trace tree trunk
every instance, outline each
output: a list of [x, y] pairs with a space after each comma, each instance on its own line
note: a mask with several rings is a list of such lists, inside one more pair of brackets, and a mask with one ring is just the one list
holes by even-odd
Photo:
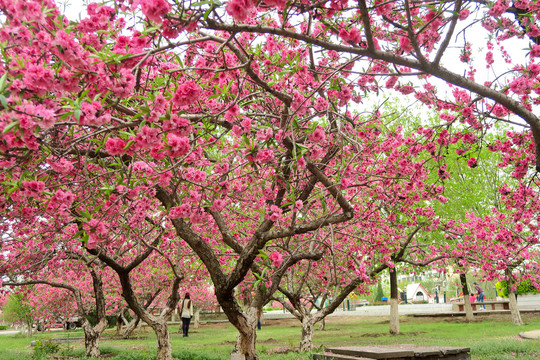
[[93, 331], [87, 331], [84, 328], [85, 340], [86, 357], [93, 357], [97, 358], [100, 357], [99, 343], [100, 339], [100, 334], [97, 333]]
[[524, 324], [521, 317], [520, 312], [518, 308], [517, 302], [516, 295], [514, 291], [510, 291], [512, 292], [509, 292], [509, 309], [510, 307], [512, 323], [519, 326], [524, 325]]
[[313, 351], [313, 345], [314, 325], [315, 325], [313, 317], [307, 314], [302, 320], [302, 335], [300, 345], [300, 351], [309, 352]]
[[117, 336], [120, 336], [121, 332], [122, 334], [122, 329], [124, 324], [123, 323], [122, 317], [120, 315], [118, 316], [117, 317], [116, 332]]
[[[28, 337], [32, 337], [33, 333], [32, 322], [28, 322], [26, 323], [27, 331], [27, 335]], [[39, 325], [40, 324], [36, 325], [39, 326]]]
[[155, 332], [157, 339], [158, 350], [157, 355], [155, 360], [172, 360], [172, 347], [170, 341], [168, 328], [167, 324], [165, 320], [162, 322], [156, 322], [149, 324]]
[[324, 317], [320, 323], [319, 328], [320, 331], [324, 331], [325, 329], [325, 320]]
[[464, 307], [466, 315], [466, 321], [470, 321], [469, 322], [474, 320], [474, 315], [473, 315], [469, 292], [467, 284], [466, 275], [467, 274], [460, 274], [460, 280], [462, 287], [464, 299]]
[[513, 279], [511, 271], [507, 270], [506, 272], [507, 278], [507, 282], [509, 301], [509, 308], [511, 313], [511, 317], [512, 323], [519, 326], [524, 325], [518, 308], [516, 294], [513, 288]]
[[198, 329], [200, 326], [200, 309], [196, 309], [193, 317], [194, 323], [193, 322], [193, 327], [194, 329]]
[[245, 322], [237, 328], [239, 332], [237, 339], [236, 347], [231, 354], [231, 360], [257, 360], [256, 351], [256, 330], [259, 312], [256, 308], [249, 306], [245, 312], [246, 322]]
[[122, 336], [125, 339], [129, 339], [133, 334], [133, 332], [137, 329], [139, 324], [140, 324], [140, 317], [135, 314], [133, 318], [125, 327], [125, 329]]
[[398, 307], [398, 291], [397, 276], [397, 272], [395, 268], [390, 270], [390, 329], [390, 334], [395, 335], [399, 334], [400, 332], [399, 312]]

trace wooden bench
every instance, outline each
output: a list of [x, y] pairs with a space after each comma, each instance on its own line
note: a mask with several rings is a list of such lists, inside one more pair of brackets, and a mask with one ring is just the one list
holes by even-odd
[[431, 346], [422, 346], [407, 344], [403, 345], [389, 345], [353, 347], [342, 347], [328, 348], [326, 353], [312, 355], [314, 360], [367, 360], [371, 359], [390, 360], [412, 360], [416, 359], [429, 360], [447, 359], [450, 360], [470, 360], [470, 348], [443, 347]]
[[[509, 310], [509, 302], [507, 301], [487, 301], [483, 302], [475, 302], [471, 303], [472, 311], [476, 311], [482, 307], [483, 304], [486, 308], [486, 310]], [[457, 311], [461, 312], [465, 311], [464, 308], [465, 303], [454, 303], [452, 307], [453, 311]]]

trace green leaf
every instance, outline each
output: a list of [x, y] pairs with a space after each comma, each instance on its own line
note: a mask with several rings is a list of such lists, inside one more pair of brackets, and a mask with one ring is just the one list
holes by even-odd
[[18, 120], [9, 124], [3, 129], [2, 133], [6, 133], [10, 131], [14, 128], [19, 125], [19, 121]]
[[204, 20], [206, 21], [209, 15], [213, 8], [211, 7], [205, 12], [204, 16]]
[[124, 148], [124, 150], [125, 150], [129, 149], [131, 145], [135, 142], [134, 140], [130, 140], [130, 142], [129, 140]]
[[4, 95], [0, 95], [0, 102], [3, 107], [6, 108], [8, 107], [8, 105], [6, 97]]
[[76, 109], [74, 112], [74, 116], [79, 123], [81, 115], [81, 111], [80, 109]]
[[6, 88], [7, 77], [8, 75], [7, 70], [0, 79], [0, 93], [3, 93]]

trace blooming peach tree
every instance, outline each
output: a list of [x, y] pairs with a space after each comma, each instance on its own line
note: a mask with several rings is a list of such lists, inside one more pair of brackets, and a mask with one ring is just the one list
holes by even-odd
[[[438, 148], [450, 138], [445, 130], [463, 122], [467, 127], [456, 136], [468, 143], [477, 142], [494, 121], [522, 121], [527, 130], [517, 136], [523, 149], [506, 160], [515, 164], [516, 177], [538, 168], [540, 124], [535, 114], [539, 45], [533, 44], [524, 60], [514, 61], [508, 53], [502, 53], [510, 73], [503, 71], [492, 81], [475, 81], [477, 65], [470, 41], [481, 41], [491, 51], [479, 63], [494, 70], [503, 43], [519, 36], [537, 40], [536, 2], [483, 2], [333, 1], [230, 0], [225, 2], [148, 0], [91, 3], [80, 21], [70, 21], [51, 0], [0, 0], [2, 16], [0, 78], [0, 176], [3, 231], [24, 231], [40, 218], [52, 231], [68, 233], [79, 242], [86, 253], [96, 257], [116, 271], [129, 306], [144, 314], [139, 301], [132, 296], [130, 272], [151, 254], [159, 254], [174, 274], [163, 316], [175, 308], [183, 265], [182, 258], [192, 252], [205, 266], [214, 285], [216, 298], [240, 335], [233, 358], [255, 359], [256, 317], [288, 268], [302, 261], [320, 259], [325, 253], [299, 240], [316, 231], [354, 219], [353, 199], [360, 196], [366, 177], [355, 176], [369, 163], [369, 174], [381, 178], [398, 176], [399, 162], [389, 166], [370, 154], [365, 160], [361, 151], [370, 137], [379, 137], [378, 113], [362, 100], [386, 92], [399, 95], [404, 102], [415, 100], [440, 112], [440, 127], [419, 130], [423, 140], [394, 150], [417, 152], [426, 150], [440, 163], [440, 177], [449, 176]], [[158, 360], [171, 358], [168, 336], [162, 320], [143, 315], [158, 334]], [[240, 306], [234, 290], [250, 277], [256, 280], [256, 297], [246, 312]], [[486, 39], [470, 39], [470, 24], [479, 22]], [[369, 131], [360, 129], [367, 122], [362, 111], [372, 112], [375, 122]], [[451, 69], [460, 59], [466, 68]], [[427, 185], [421, 193], [434, 194]]]

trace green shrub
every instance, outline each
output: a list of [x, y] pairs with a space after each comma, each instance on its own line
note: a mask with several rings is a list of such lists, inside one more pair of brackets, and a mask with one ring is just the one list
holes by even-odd
[[5, 325], [0, 325], [0, 330], [7, 330], [8, 329], [8, 325], [7, 324]]
[[516, 292], [517, 295], [535, 294], [539, 292], [532, 284], [531, 280], [527, 279], [518, 284]]
[[[529, 279], [520, 282], [517, 286], [516, 291], [516, 295], [525, 295], [530, 293], [533, 294], [540, 292], [534, 287]], [[495, 284], [498, 296], [504, 297], [508, 297], [507, 281], [500, 281]]]
[[60, 349], [60, 344], [54, 341], [50, 340], [43, 340], [45, 341], [37, 340], [34, 349], [33, 359], [43, 359], [47, 357], [47, 355], [57, 353]]

